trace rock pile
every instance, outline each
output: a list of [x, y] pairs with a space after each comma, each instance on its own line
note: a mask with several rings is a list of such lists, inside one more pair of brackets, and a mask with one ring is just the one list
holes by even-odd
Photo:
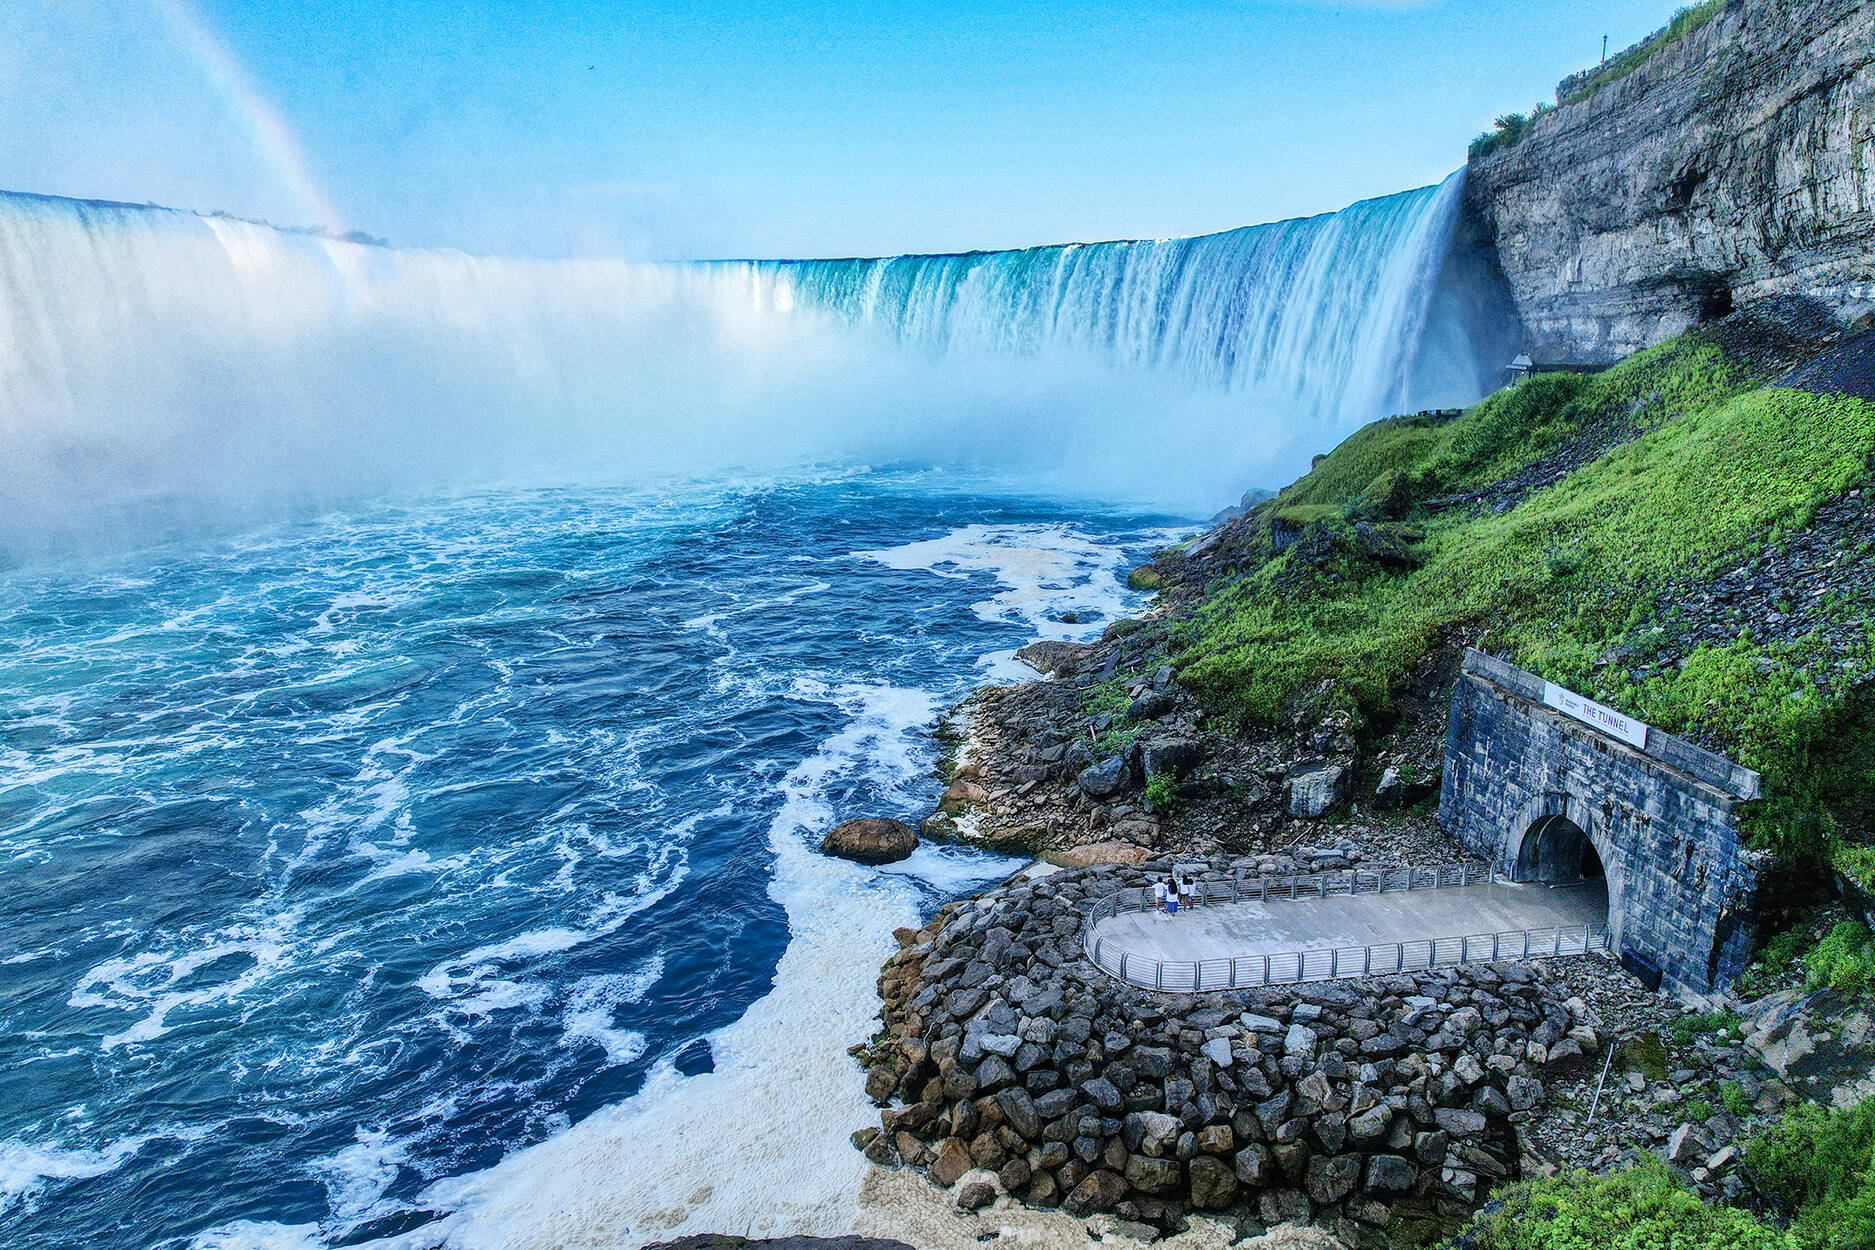
[[1063, 872], [945, 906], [922, 930], [899, 930], [900, 949], [880, 974], [885, 1031], [865, 1054], [868, 1094], [882, 1106], [881, 1127], [855, 1136], [874, 1163], [922, 1167], [968, 1210], [1008, 1193], [1026, 1203], [1174, 1226], [1189, 1210], [1234, 1210], [1266, 1225], [1305, 1219], [1349, 1239], [1373, 1235], [1402, 1205], [1456, 1215], [1469, 1210], [1487, 1186], [1517, 1173], [1513, 1128], [1544, 1105], [1546, 1074], [1599, 1045], [1594, 1032], [1573, 1018], [1542, 966], [1481, 965], [1433, 973], [1195, 996], [1157, 994], [1121, 984], [1094, 969], [1081, 953], [1085, 916], [1100, 899], [1148, 880], [1137, 868], [1108, 867]]

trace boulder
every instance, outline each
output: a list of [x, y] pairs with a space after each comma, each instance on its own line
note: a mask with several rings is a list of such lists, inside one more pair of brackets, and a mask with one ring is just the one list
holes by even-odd
[[1069, 677], [1076, 673], [1080, 665], [1094, 649], [1091, 645], [1063, 641], [1049, 640], [1031, 644], [1020, 649], [1015, 654], [1016, 658], [1048, 676]]
[[1236, 1197], [1237, 1181], [1231, 1169], [1217, 1159], [1209, 1156], [1201, 1156], [1192, 1160], [1188, 1167], [1191, 1201], [1195, 1207], [1208, 1210], [1217, 1210], [1229, 1207]]
[[986, 1173], [967, 1178], [958, 1185], [954, 1200], [956, 1207], [963, 1211], [976, 1211], [993, 1203], [997, 1196], [996, 1182]]
[[1365, 1184], [1367, 1189], [1382, 1194], [1404, 1194], [1412, 1188], [1418, 1172], [1411, 1162], [1398, 1156], [1382, 1154], [1372, 1156], [1367, 1163]]
[[956, 1136], [945, 1140], [938, 1150], [936, 1157], [927, 1170], [928, 1177], [936, 1184], [946, 1187], [953, 1185], [974, 1166], [965, 1142]]
[[1072, 1215], [1080, 1216], [1112, 1210], [1124, 1198], [1128, 1188], [1127, 1180], [1111, 1170], [1101, 1169], [1093, 1172], [1080, 1182], [1061, 1204]]
[[1081, 868], [1108, 865], [1122, 865], [1131, 866], [1143, 863], [1148, 857], [1147, 849], [1118, 841], [1103, 841], [1078, 845], [1056, 857], [1056, 861], [1060, 866], [1068, 868]]
[[1142, 765], [1147, 775], [1160, 774], [1182, 776], [1198, 766], [1202, 758], [1202, 751], [1197, 742], [1176, 738], [1154, 740], [1143, 744], [1141, 750]]
[[1176, 1191], [1183, 1182], [1183, 1168], [1175, 1158], [1153, 1158], [1140, 1155], [1130, 1155], [1125, 1164], [1125, 1179], [1142, 1192], [1155, 1195], [1168, 1194]]
[[1082, 792], [1088, 796], [1097, 799], [1110, 797], [1125, 788], [1129, 779], [1129, 770], [1126, 759], [1120, 755], [1112, 755], [1089, 767], [1079, 774], [1077, 784]]
[[898, 820], [886, 818], [861, 818], [844, 822], [836, 826], [825, 835], [821, 847], [822, 853], [872, 865], [892, 863], [909, 857], [918, 847], [918, 836], [911, 827]]
[[1292, 775], [1285, 783], [1287, 812], [1291, 815], [1306, 818], [1317, 818], [1338, 805], [1346, 798], [1349, 774], [1348, 770], [1340, 764], [1328, 764]]
[[1362, 1161], [1360, 1156], [1349, 1154], [1330, 1157], [1318, 1156], [1310, 1160], [1307, 1171], [1305, 1185], [1309, 1198], [1318, 1205], [1325, 1206], [1339, 1201], [1353, 1191], [1361, 1176]]
[[1148, 691], [1133, 701], [1128, 708], [1128, 718], [1137, 721], [1157, 720], [1172, 712], [1175, 707], [1175, 700], [1167, 693], [1156, 691]]

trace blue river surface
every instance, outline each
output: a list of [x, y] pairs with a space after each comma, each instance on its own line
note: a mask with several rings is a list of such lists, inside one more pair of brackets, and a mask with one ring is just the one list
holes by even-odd
[[[0, 575], [0, 1246], [18, 1249], [527, 1242], [524, 1204], [479, 1240], [436, 1187], [488, 1171], [663, 1082], [675, 1086], [726, 1062], [715, 1038], [770, 992], [791, 939], [844, 907], [829, 950], [862, 933], [889, 946], [889, 923], [1008, 874], [1012, 860], [935, 844], [887, 870], [801, 857], [828, 821], [854, 815], [922, 816], [936, 799], [934, 718], [978, 683], [1018, 676], [1006, 654], [1036, 637], [1084, 638], [1141, 603], [1123, 588], [1124, 571], [1168, 539], [1174, 520], [1056, 504], [932, 474], [855, 471], [784, 480], [490, 491], [354, 509], [228, 537]], [[759, 1076], [769, 1059], [746, 1037], [736, 1062]], [[808, 900], [801, 882], [824, 878], [839, 888]]]

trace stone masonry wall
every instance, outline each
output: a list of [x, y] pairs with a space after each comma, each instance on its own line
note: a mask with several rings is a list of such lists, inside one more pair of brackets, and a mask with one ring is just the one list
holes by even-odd
[[1671, 337], [1704, 318], [1770, 295], [1808, 294], [1842, 315], [1859, 315], [1875, 304], [1875, 0], [1731, 0], [1721, 14], [1622, 79], [1541, 119], [1522, 144], [1471, 161], [1466, 196], [1466, 225], [1492, 244], [1538, 360], [1605, 362]]
[[1609, 887], [1610, 928], [1617, 952], [1637, 954], [1660, 967], [1666, 980], [1702, 992], [1728, 982], [1746, 963], [1755, 928], [1753, 907], [1761, 866], [1739, 839], [1734, 795], [1600, 734], [1477, 673], [1467, 671], [1453, 690], [1439, 819], [1465, 845], [1511, 875], [1518, 873], [1530, 828], [1546, 816], [1563, 816], [1584, 831], [1602, 859]]

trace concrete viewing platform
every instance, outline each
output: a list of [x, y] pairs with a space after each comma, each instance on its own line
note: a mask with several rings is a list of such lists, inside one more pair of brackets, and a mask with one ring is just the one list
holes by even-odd
[[1215, 989], [1381, 973], [1497, 958], [1526, 958], [1599, 949], [1606, 934], [1607, 892], [1601, 881], [1560, 887], [1497, 881], [1466, 886], [1344, 894], [1316, 898], [1251, 900], [1200, 905], [1171, 916], [1155, 911], [1123, 910], [1096, 920], [1086, 945], [1099, 967], [1134, 983], [1172, 989]]

